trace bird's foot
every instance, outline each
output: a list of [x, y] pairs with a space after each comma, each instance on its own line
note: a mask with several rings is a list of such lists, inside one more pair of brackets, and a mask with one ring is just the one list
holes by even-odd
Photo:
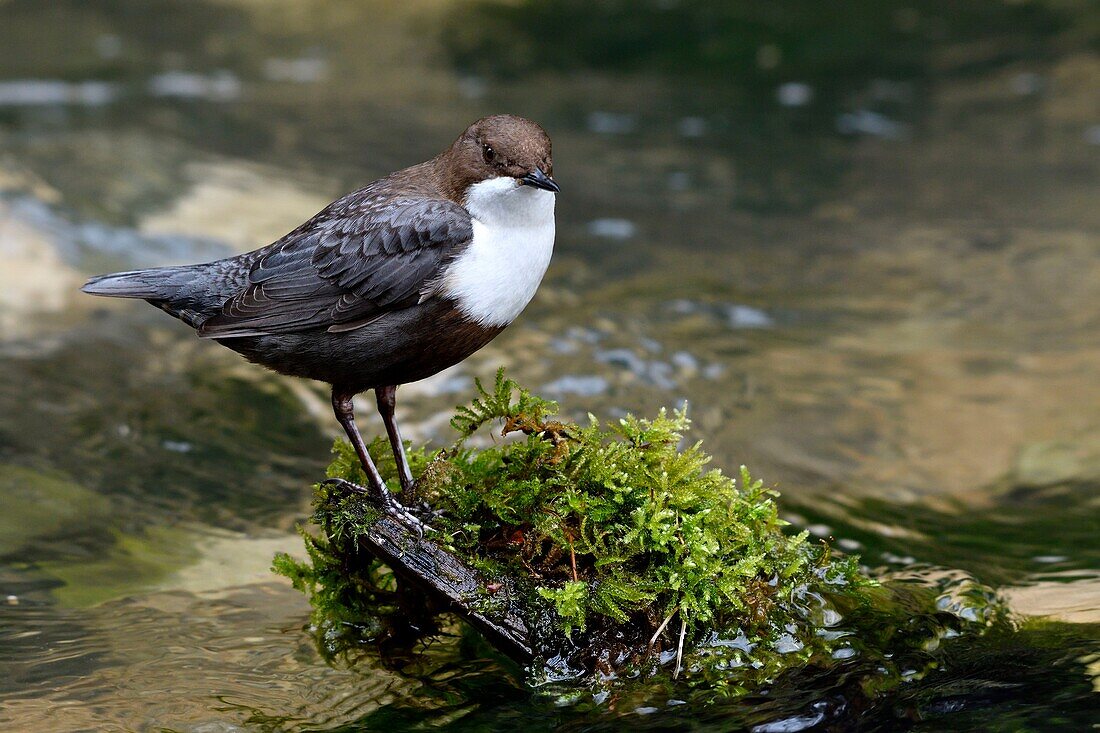
[[425, 500], [421, 500], [415, 507], [415, 511], [418, 516], [425, 518], [430, 521], [443, 517], [445, 513], [445, 511], [441, 509], [433, 509], [429, 503]]
[[324, 485], [336, 486], [351, 491], [367, 495], [383, 513], [416, 533], [418, 539], [423, 538], [425, 530], [436, 531], [431, 527], [427, 525], [414, 515], [403, 505], [387, 489], [372, 490], [341, 478], [328, 478], [321, 482]]
[[417, 478], [406, 483], [402, 482], [401, 496], [404, 505], [409, 511], [413, 512], [420, 518], [429, 522], [443, 516], [445, 512], [440, 509], [433, 509], [427, 500], [422, 498], [421, 487], [421, 479]]

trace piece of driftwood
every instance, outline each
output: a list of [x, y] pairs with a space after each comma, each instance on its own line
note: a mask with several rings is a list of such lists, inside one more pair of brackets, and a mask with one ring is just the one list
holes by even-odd
[[428, 538], [420, 536], [413, 530], [389, 516], [383, 515], [358, 537], [365, 547], [388, 566], [400, 579], [445, 603], [448, 608], [484, 634], [495, 647], [517, 662], [527, 665], [535, 656], [534, 645], [526, 622], [511, 603], [492, 604], [492, 610], [479, 610], [487, 607], [490, 583], [461, 560]]

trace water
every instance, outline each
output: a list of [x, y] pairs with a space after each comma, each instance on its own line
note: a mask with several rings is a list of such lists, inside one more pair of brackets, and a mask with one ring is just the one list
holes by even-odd
[[[423, 1], [369, 10], [353, 2], [7, 3], [0, 7], [0, 608], [0, 719], [16, 730], [360, 730], [447, 727], [455, 730], [663, 728], [797, 730], [839, 719], [866, 729], [1067, 730], [1094, 724], [1100, 676], [1100, 379], [1100, 293], [1096, 9], [1087, 3], [873, 3], [848, 19], [796, 1], [769, 12], [749, 4], [662, 3], [622, 11], [617, 4], [460, 5]], [[554, 394], [571, 415], [646, 412], [687, 399], [699, 435], [727, 470], [744, 463], [782, 488], [788, 518], [882, 568], [919, 570], [923, 562], [967, 571], [1000, 589], [1024, 630], [960, 647], [935, 674], [877, 709], [837, 711], [835, 691], [806, 682], [798, 696], [650, 710], [643, 700], [559, 705], [554, 693], [532, 693], [472, 639], [442, 643], [403, 661], [367, 653], [355, 666], [325, 664], [305, 634], [306, 602], [266, 569], [275, 550], [301, 551], [294, 533], [335, 431], [322, 390], [269, 376], [142, 304], [96, 301], [75, 292], [85, 275], [120, 267], [202, 260], [266, 244], [353, 186], [436, 153], [476, 116], [506, 109], [540, 120], [554, 136], [560, 196], [558, 249], [546, 283], [519, 323], [459, 368], [401, 391], [399, 410], [415, 440], [448, 441], [445, 413], [502, 363], [521, 382]]]

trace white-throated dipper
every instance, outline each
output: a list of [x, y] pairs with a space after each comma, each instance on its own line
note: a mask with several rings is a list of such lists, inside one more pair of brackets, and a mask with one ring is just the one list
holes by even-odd
[[555, 197], [550, 138], [538, 124], [517, 116], [497, 114], [474, 122], [449, 148], [431, 160], [388, 175], [336, 201], [279, 240], [258, 250], [210, 263], [108, 274], [90, 279], [82, 289], [93, 295], [144, 299], [250, 360], [281, 373], [330, 383], [334, 413], [354, 447], [374, 491], [388, 513], [419, 530], [422, 525], [388, 493], [354, 421], [352, 396], [373, 388], [405, 490], [414, 484], [394, 415], [396, 386], [425, 378], [461, 361], [490, 341], [517, 317], [533, 296], [549, 264], [555, 236]]

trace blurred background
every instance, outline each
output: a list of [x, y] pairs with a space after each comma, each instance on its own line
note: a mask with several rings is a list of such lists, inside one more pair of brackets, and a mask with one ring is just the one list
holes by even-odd
[[1046, 616], [1057, 629], [1038, 668], [1066, 670], [1049, 689], [1036, 680], [1016, 694], [1023, 707], [983, 717], [975, 729], [1054, 729], [1095, 702], [1100, 676], [1100, 129], [1100, 6], [1088, 0], [865, 1], [523, 0], [0, 0], [0, 719], [19, 729], [329, 730], [345, 725], [506, 727], [535, 713], [494, 664], [450, 661], [425, 677], [364, 664], [352, 669], [325, 666], [304, 633], [306, 601], [267, 571], [274, 550], [302, 551], [295, 534], [337, 431], [322, 388], [269, 375], [143, 303], [98, 301], [77, 292], [88, 274], [211, 259], [268, 244], [343, 193], [439, 152], [476, 117], [504, 111], [536, 119], [553, 136], [559, 195], [556, 255], [541, 291], [517, 324], [464, 364], [399, 393], [407, 438], [447, 445], [449, 412], [502, 363], [515, 379], [561, 401], [568, 416], [646, 414], [687, 400], [696, 432], [726, 472], [744, 463], [782, 491], [788, 519], [877, 567], [929, 563], [967, 571], [1002, 590], [1020, 617]]

